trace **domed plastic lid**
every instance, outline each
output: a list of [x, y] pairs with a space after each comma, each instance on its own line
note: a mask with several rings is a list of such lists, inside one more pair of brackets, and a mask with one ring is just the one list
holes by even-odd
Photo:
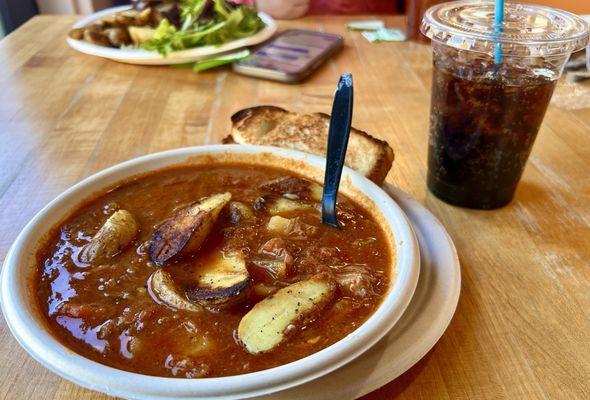
[[433, 6], [426, 11], [421, 27], [421, 32], [434, 41], [458, 48], [490, 54], [494, 54], [495, 43], [500, 43], [504, 54], [512, 56], [546, 56], [567, 54], [581, 49], [589, 43], [590, 25], [577, 15], [561, 10], [531, 4], [505, 3], [504, 20], [498, 30], [494, 26], [494, 2], [488, 1], [461, 0]]

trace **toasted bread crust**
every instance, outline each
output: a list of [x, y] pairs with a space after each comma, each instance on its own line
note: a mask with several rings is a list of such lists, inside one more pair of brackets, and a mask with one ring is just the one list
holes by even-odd
[[238, 124], [240, 123], [254, 114], [261, 112], [269, 112], [288, 113], [288, 111], [280, 107], [269, 105], [261, 105], [240, 110], [233, 114], [231, 117], [232, 124]]
[[[263, 144], [289, 148], [306, 151], [318, 155], [325, 155], [330, 116], [324, 113], [304, 114], [293, 113], [279, 107], [263, 105], [244, 109], [232, 114], [232, 133], [223, 139], [223, 144]], [[346, 165], [356, 170], [379, 185], [384, 181], [392, 165], [394, 158], [394, 152], [387, 142], [375, 138], [365, 132], [352, 127], [350, 140], [347, 154]], [[288, 121], [290, 131], [285, 132], [286, 127], [281, 123]]]

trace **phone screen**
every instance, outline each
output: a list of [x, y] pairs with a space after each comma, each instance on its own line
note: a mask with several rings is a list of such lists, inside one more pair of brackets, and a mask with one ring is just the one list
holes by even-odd
[[288, 30], [267, 44], [258, 49], [247, 59], [236, 63], [239, 65], [268, 69], [279, 71], [289, 74], [299, 74], [313, 68], [318, 60], [321, 60], [324, 54], [330, 52], [341, 45], [342, 41], [342, 37], [338, 35], [304, 30]]

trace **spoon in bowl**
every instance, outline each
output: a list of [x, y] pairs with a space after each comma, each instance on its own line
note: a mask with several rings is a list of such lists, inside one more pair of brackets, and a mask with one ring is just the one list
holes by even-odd
[[352, 74], [349, 73], [341, 75], [335, 95], [332, 110], [329, 127], [327, 151], [324, 184], [322, 202], [322, 223], [336, 228], [340, 228], [336, 213], [336, 206], [337, 196], [348, 143], [351, 126], [353, 106], [353, 85]]

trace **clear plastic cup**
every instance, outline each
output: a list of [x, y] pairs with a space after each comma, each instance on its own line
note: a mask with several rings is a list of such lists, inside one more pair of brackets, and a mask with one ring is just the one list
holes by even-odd
[[[468, 0], [445, 3], [428, 9], [422, 22], [421, 32], [432, 40], [433, 66], [427, 184], [431, 192], [444, 201], [455, 205], [472, 208], [489, 209], [504, 206], [512, 200], [557, 81], [570, 54], [588, 45], [590, 27], [582, 18], [568, 12], [530, 4], [506, 3], [504, 21], [500, 30], [494, 27], [494, 2]], [[494, 62], [494, 56], [500, 50], [501, 62]]]

